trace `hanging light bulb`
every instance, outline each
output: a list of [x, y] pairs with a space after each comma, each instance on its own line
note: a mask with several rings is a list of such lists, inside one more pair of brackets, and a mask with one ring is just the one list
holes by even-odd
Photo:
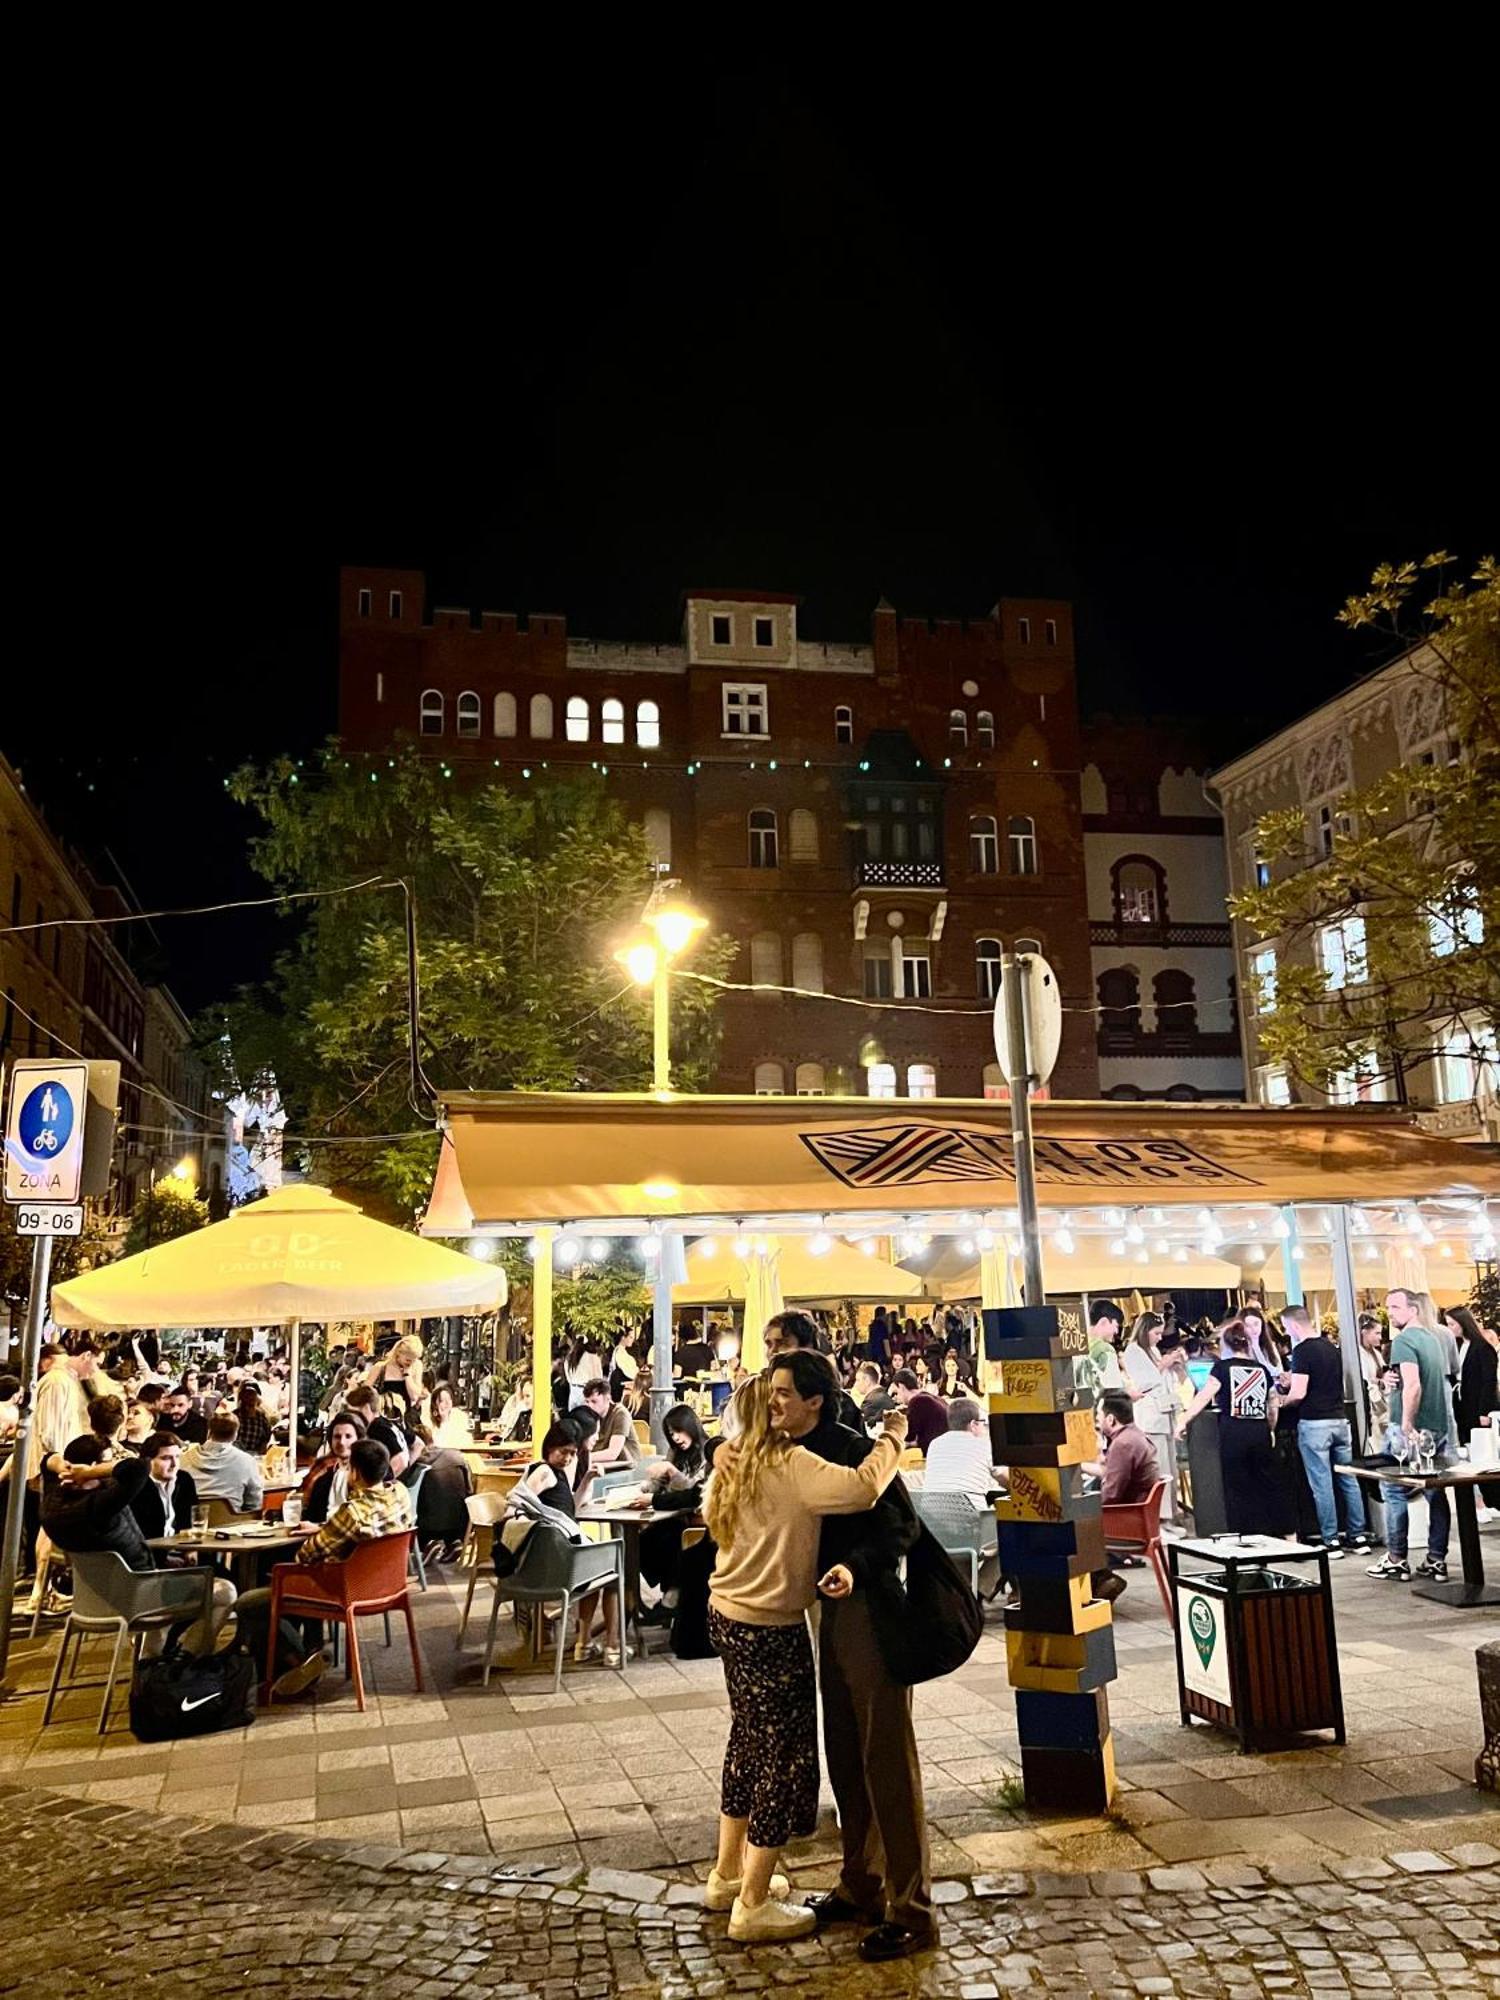
[[868, 1257], [873, 1257], [876, 1253], [877, 1247], [877, 1240], [873, 1237], [868, 1237], [863, 1240], [860, 1245], [861, 1252]]
[[966, 1257], [973, 1257], [976, 1253], [976, 1245], [973, 1238], [965, 1237], [960, 1240], [959, 1247], [961, 1254]]
[[738, 1233], [733, 1240], [732, 1247], [735, 1255], [742, 1260], [749, 1256], [751, 1248], [751, 1239], [743, 1233]]
[[1074, 1238], [1070, 1230], [1065, 1227], [1060, 1227], [1056, 1232], [1053, 1240], [1056, 1248], [1060, 1255], [1069, 1256], [1073, 1254], [1075, 1246]]
[[1303, 1260], [1304, 1254], [1303, 1247], [1299, 1244], [1295, 1244], [1292, 1249], [1292, 1257], [1294, 1261], [1299, 1262]]
[[701, 1239], [695, 1246], [695, 1254], [707, 1259], [716, 1256], [718, 1247], [717, 1239], [711, 1236]]
[[640, 1253], [643, 1259], [648, 1262], [659, 1256], [661, 1249], [660, 1240], [654, 1236], [647, 1236], [640, 1241]]
[[808, 1246], [810, 1254], [817, 1256], [824, 1256], [833, 1248], [833, 1238], [825, 1232], [819, 1232], [810, 1238]]
[[1180, 1246], [1173, 1252], [1173, 1261], [1180, 1264], [1188, 1262], [1188, 1254], [1185, 1247]]
[[983, 1229], [977, 1233], [977, 1241], [980, 1248], [986, 1250], [992, 1248], [995, 1240], [993, 1230]]
[[1273, 1223], [1273, 1233], [1282, 1240], [1289, 1238], [1291, 1231], [1290, 1225], [1285, 1217], [1278, 1214]]
[[1143, 1243], [1145, 1239], [1145, 1232], [1138, 1220], [1133, 1217], [1125, 1231], [1125, 1241], [1132, 1245], [1138, 1245]]
[[1122, 1212], [1116, 1208], [1105, 1211], [1104, 1221], [1107, 1226], [1117, 1229], [1123, 1222], [1124, 1218]]
[[1165, 1210], [1158, 1206], [1150, 1209], [1150, 1219], [1152, 1223], [1159, 1226], [1165, 1222]]
[[1158, 1256], [1165, 1256], [1169, 1249], [1168, 1241], [1164, 1238], [1158, 1238], [1153, 1242], [1152, 1249], [1154, 1254]]
[[579, 1244], [571, 1238], [564, 1238], [557, 1243], [556, 1256], [559, 1263], [566, 1266], [577, 1262], [579, 1255]]
[[589, 1243], [588, 1255], [592, 1262], [602, 1262], [608, 1255], [608, 1243], [603, 1239], [595, 1239]]

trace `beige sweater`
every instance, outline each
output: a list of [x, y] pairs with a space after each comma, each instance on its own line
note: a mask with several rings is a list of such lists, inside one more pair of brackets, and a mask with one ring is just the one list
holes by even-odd
[[851, 1514], [869, 1510], [896, 1474], [903, 1444], [885, 1434], [857, 1468], [837, 1467], [799, 1445], [765, 1466], [752, 1504], [740, 1507], [733, 1549], [719, 1548], [709, 1601], [723, 1616], [748, 1625], [795, 1625], [815, 1599], [821, 1516], [832, 1514]]

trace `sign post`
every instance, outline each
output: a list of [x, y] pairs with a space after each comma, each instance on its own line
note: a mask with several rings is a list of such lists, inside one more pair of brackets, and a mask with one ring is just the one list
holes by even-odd
[[[98, 1165], [91, 1139], [104, 1142], [105, 1173], [109, 1158], [108, 1123], [90, 1117], [90, 1063], [48, 1059], [19, 1060], [11, 1066], [4, 1130], [4, 1200], [15, 1208], [18, 1232], [34, 1236], [30, 1285], [20, 1365], [21, 1386], [0, 1558], [0, 1677], [8, 1666], [42, 1330], [45, 1325], [53, 1234], [81, 1234], [86, 1151], [96, 1180]], [[107, 1065], [113, 1072], [117, 1088], [118, 1065]]]
[[996, 1001], [994, 1028], [997, 1057], [1008, 1087], [1024, 1275], [1024, 1299], [1027, 1306], [1041, 1306], [1045, 1301], [1030, 1095], [1033, 1086], [1048, 1081], [1057, 1056], [1061, 1031], [1060, 995], [1054, 974], [1038, 955], [1004, 953], [1001, 959], [1001, 987]]

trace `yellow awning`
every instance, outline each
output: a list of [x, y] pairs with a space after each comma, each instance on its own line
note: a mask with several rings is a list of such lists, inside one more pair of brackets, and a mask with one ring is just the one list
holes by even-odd
[[503, 1269], [371, 1219], [319, 1186], [290, 1185], [212, 1225], [107, 1265], [53, 1289], [50, 1314], [62, 1326], [109, 1330], [188, 1326], [229, 1327], [482, 1312], [502, 1306], [508, 1293]]
[[[988, 1102], [699, 1096], [466, 1093], [442, 1099], [449, 1131], [423, 1231], [444, 1236], [479, 1228], [613, 1218], [782, 1217], [953, 1212], [1014, 1204], [1014, 1167], [1007, 1109]], [[1136, 1202], [1162, 1205], [1404, 1199], [1500, 1193], [1497, 1149], [1430, 1137], [1402, 1112], [1053, 1101], [1035, 1108], [1038, 1197], [1044, 1209]]]
[[[821, 1255], [814, 1255], [806, 1238], [791, 1236], [769, 1239], [779, 1245], [777, 1272], [783, 1302], [838, 1300], [893, 1301], [921, 1297], [922, 1287], [918, 1277], [880, 1258], [838, 1242]], [[727, 1242], [707, 1237], [693, 1244], [686, 1257], [688, 1281], [673, 1286], [673, 1305], [741, 1303], [747, 1295], [748, 1267]]]

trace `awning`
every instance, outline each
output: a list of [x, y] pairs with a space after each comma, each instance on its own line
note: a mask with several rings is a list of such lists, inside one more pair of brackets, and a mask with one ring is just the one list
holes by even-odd
[[[921, 1297], [922, 1285], [915, 1276], [880, 1257], [838, 1242], [817, 1255], [804, 1238], [769, 1239], [779, 1250], [777, 1273], [783, 1302], [809, 1302], [835, 1300], [892, 1301]], [[747, 1297], [748, 1265], [729, 1245], [709, 1236], [694, 1244], [687, 1256], [687, 1281], [672, 1286], [673, 1305], [739, 1303]]]
[[[438, 1236], [553, 1222], [706, 1218], [803, 1218], [810, 1230], [825, 1216], [954, 1213], [1015, 1204], [1015, 1170], [1007, 1107], [983, 1101], [500, 1093], [461, 1093], [442, 1099], [448, 1131], [423, 1232]], [[1390, 1111], [1053, 1101], [1035, 1107], [1037, 1193], [1043, 1209], [1136, 1202], [1164, 1205], [1406, 1199], [1500, 1194], [1500, 1153], [1426, 1135], [1407, 1114]]]
[[[1044, 1245], [1045, 1278], [1049, 1295], [1110, 1294], [1125, 1285], [1151, 1291], [1178, 1289], [1236, 1291], [1243, 1282], [1238, 1264], [1198, 1253], [1168, 1251], [1141, 1257], [1133, 1250], [1122, 1256], [1110, 1255], [1103, 1244], [1083, 1244], [1064, 1254], [1050, 1238]], [[939, 1239], [930, 1250], [903, 1260], [907, 1269], [920, 1275], [923, 1297], [952, 1301], [980, 1298], [982, 1253], [966, 1255], [953, 1239]]]

